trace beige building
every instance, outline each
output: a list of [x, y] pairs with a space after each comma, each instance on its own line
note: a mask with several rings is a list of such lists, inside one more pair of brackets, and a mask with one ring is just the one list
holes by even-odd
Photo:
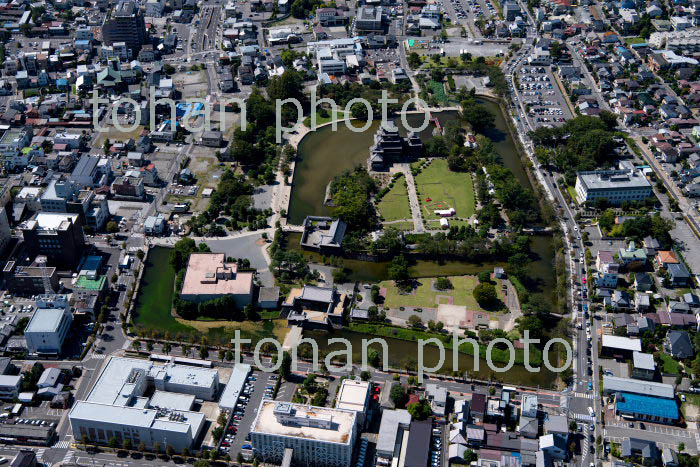
[[250, 272], [238, 272], [238, 267], [236, 263], [226, 263], [224, 253], [194, 253], [190, 256], [181, 293], [181, 299], [196, 302], [202, 302], [226, 296], [233, 296], [237, 306], [242, 307], [252, 303], [253, 295], [253, 284], [254, 274]]

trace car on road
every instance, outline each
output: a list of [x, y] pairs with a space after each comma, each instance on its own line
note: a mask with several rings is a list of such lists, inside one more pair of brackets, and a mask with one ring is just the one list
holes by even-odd
[[593, 388], [592, 382], [588, 382], [588, 390], [592, 390]]

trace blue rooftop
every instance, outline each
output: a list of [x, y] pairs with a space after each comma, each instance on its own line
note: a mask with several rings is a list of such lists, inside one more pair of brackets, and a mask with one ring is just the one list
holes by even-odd
[[628, 413], [642, 414], [650, 416], [656, 416], [674, 420], [679, 418], [678, 408], [675, 400], [671, 399], [666, 399], [649, 396], [621, 392], [616, 398], [617, 410]]

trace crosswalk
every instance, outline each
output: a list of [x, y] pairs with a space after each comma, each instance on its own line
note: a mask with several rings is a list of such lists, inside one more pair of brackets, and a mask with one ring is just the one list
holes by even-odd
[[94, 353], [91, 355], [91, 359], [103, 360], [107, 357], [106, 356], [105, 354], [98, 354]]
[[73, 459], [74, 453], [75, 452], [71, 450], [67, 452], [62, 461], [62, 464], [70, 464]]
[[583, 434], [582, 453], [585, 453], [584, 454], [589, 452], [589, 425], [584, 425]]
[[589, 422], [594, 422], [595, 420], [592, 416], [585, 414], [574, 413], [574, 418], [577, 420]]
[[46, 448], [40, 448], [36, 450], [36, 458], [39, 460], [41, 460], [46, 450]]
[[52, 447], [52, 448], [57, 449], [66, 449], [70, 447], [70, 441], [65, 440], [63, 441], [59, 441], [55, 443]]
[[595, 397], [593, 392], [582, 393], [580, 392], [575, 392], [574, 395], [575, 397], [580, 398], [591, 399], [591, 401]]

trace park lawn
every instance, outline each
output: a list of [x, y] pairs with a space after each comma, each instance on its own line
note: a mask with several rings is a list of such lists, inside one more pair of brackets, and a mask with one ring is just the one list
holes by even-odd
[[377, 206], [380, 214], [385, 221], [401, 220], [406, 219], [411, 219], [412, 216], [408, 199], [408, 194], [406, 186], [405, 177], [401, 177], [394, 182], [394, 186], [384, 196], [380, 201]]
[[235, 331], [239, 330], [242, 338], [251, 339], [254, 343], [264, 338], [274, 338], [280, 343], [284, 342], [285, 337], [289, 331], [285, 320], [276, 319], [272, 320], [235, 322], [222, 320], [185, 320], [181, 318], [177, 318], [177, 322], [188, 327], [195, 329], [202, 334], [208, 336], [209, 343], [216, 344], [224, 344], [229, 342], [235, 335]]
[[[332, 112], [328, 109], [328, 117], [323, 117], [318, 114], [316, 121], [316, 125], [319, 126], [330, 122], [333, 120], [332, 116]], [[345, 111], [339, 110], [336, 115], [336, 120], [341, 121], [345, 119]], [[307, 116], [304, 120], [304, 124], [307, 128], [311, 128], [311, 116]]]
[[415, 226], [414, 226], [413, 222], [409, 222], [405, 221], [407, 222], [401, 222], [383, 223], [383, 228], [386, 229], [391, 228], [396, 229], [402, 231], [413, 231]]
[[578, 201], [577, 194], [574, 186], [567, 185], [567, 191], [568, 193], [571, 197], [574, 202], [578, 204]]
[[[423, 218], [428, 219], [439, 219], [434, 210], [454, 208], [456, 212], [456, 217], [467, 219], [475, 213], [475, 195], [471, 175], [469, 174], [449, 171], [446, 159], [434, 159], [431, 164], [424, 168], [415, 178], [416, 187], [418, 192], [419, 201], [423, 210]], [[427, 201], [428, 197], [432, 201]]]
[[663, 366], [662, 371], [667, 374], [677, 375], [681, 373], [682, 368], [680, 363], [675, 360], [669, 355], [661, 351], [660, 356]]
[[[417, 279], [418, 285], [412, 294], [402, 294], [396, 286], [393, 281], [384, 281], [380, 283], [380, 287], [384, 287], [387, 291], [384, 306], [395, 309], [402, 307], [416, 307], [435, 308], [440, 303], [445, 304], [449, 303], [448, 297], [453, 297], [453, 305], [466, 306], [469, 310], [486, 311], [481, 308], [473, 297], [473, 290], [479, 282], [477, 276], [454, 276], [448, 277], [452, 284], [452, 289], [441, 291], [434, 290], [432, 285], [436, 278], [429, 278]], [[500, 284], [495, 284], [500, 300], [504, 298], [500, 290]]]
[[[450, 350], [453, 348], [452, 341], [452, 335], [443, 333], [439, 333], [418, 329], [411, 329], [381, 324], [352, 322], [349, 326], [350, 331], [408, 341], [426, 340], [430, 338], [438, 338], [446, 350]], [[509, 361], [509, 351], [494, 347], [492, 351], [492, 362], [503, 363]], [[534, 366], [540, 365], [542, 361], [542, 355], [540, 350], [531, 346], [529, 358], [530, 363]], [[474, 355], [474, 349], [471, 344], [466, 342], [459, 347], [459, 352], [469, 355]], [[519, 364], [523, 364], [524, 360], [524, 350], [520, 349], [515, 349], [515, 356], [514, 363]], [[486, 354], [486, 345], [479, 345], [479, 351], [480, 359], [484, 361]], [[431, 342], [426, 345], [433, 345]]]
[[625, 39], [625, 43], [628, 45], [638, 44], [645, 43], [646, 41], [647, 40], [641, 37], [628, 37], [626, 38]]
[[439, 82], [431, 80], [428, 82], [428, 86], [432, 91], [436, 98], [439, 103], [444, 104], [449, 103], [449, 99], [445, 92], [444, 85], [442, 82]]

